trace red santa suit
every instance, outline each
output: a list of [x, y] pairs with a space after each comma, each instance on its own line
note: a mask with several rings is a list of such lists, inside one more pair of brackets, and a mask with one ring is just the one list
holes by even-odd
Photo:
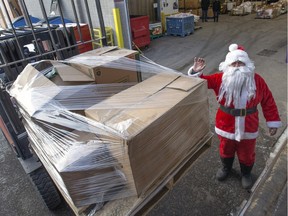
[[[229, 106], [225, 105], [225, 98], [218, 100], [219, 104], [226, 109], [225, 111], [219, 108], [216, 115], [215, 126], [215, 132], [217, 133], [220, 140], [220, 147], [219, 149], [221, 158], [234, 158], [235, 152], [237, 154], [239, 162], [247, 166], [253, 166], [255, 159], [255, 151], [256, 139], [258, 135], [259, 120], [257, 107], [260, 103], [268, 128], [280, 128], [281, 123], [276, 104], [272, 95], [272, 94], [263, 78], [258, 74], [254, 74], [254, 76], [256, 91], [253, 98], [249, 98], [247, 89], [243, 88], [236, 108], [233, 102]], [[251, 62], [246, 52], [238, 49], [237, 50], [229, 48], [230, 52], [227, 54], [225, 62], [221, 63], [219, 68], [227, 66], [234, 62], [239, 61], [248, 64]], [[200, 73], [200, 78], [206, 79], [208, 84], [208, 89], [213, 89], [218, 99], [223, 78], [223, 71], [215, 74], [205, 76]], [[236, 116], [226, 112], [227, 111], [232, 109], [238, 109], [235, 111], [241, 111], [242, 116]], [[252, 113], [244, 115], [247, 110], [254, 110]], [[189, 70], [188, 75], [191, 75], [191, 70]]]
[[[225, 112], [219, 108], [216, 115], [215, 126], [215, 132], [219, 135], [220, 141], [220, 156], [224, 158], [234, 157], [235, 151], [237, 150], [238, 159], [242, 163], [248, 166], [252, 165], [255, 160], [255, 145], [258, 134], [259, 121], [258, 110], [254, 113], [243, 116], [234, 116]], [[260, 103], [268, 128], [277, 128], [281, 126], [281, 123], [276, 104], [272, 95], [272, 94], [263, 78], [259, 75], [255, 74], [256, 93], [255, 97], [248, 101], [247, 91], [243, 90], [240, 99], [239, 107], [234, 107], [233, 103], [229, 108], [244, 109], [256, 108]], [[222, 81], [223, 73], [217, 73], [215, 74], [206, 76], [202, 75], [200, 77], [207, 80], [209, 89], [213, 89], [217, 97], [219, 95], [219, 91]], [[225, 106], [225, 99], [222, 99], [219, 103], [223, 106]]]

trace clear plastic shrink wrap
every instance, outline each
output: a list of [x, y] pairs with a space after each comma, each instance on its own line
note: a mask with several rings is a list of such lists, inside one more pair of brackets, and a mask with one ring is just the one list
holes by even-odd
[[202, 79], [188, 77], [180, 73], [156, 64], [135, 60], [135, 51], [121, 50], [107, 47], [88, 52], [71, 58], [66, 61], [41, 61], [27, 66], [19, 76], [10, 89], [10, 95], [15, 99], [23, 117], [24, 123], [30, 138], [32, 147], [42, 162], [64, 197], [70, 205], [75, 205], [77, 208], [100, 202], [113, 200], [131, 196], [141, 196], [154, 187], [193, 150], [195, 146], [209, 131], [209, 118], [206, 82]]

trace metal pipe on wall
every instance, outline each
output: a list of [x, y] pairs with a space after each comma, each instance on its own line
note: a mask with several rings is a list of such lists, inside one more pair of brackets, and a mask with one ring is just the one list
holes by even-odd
[[[102, 37], [101, 41], [102, 39], [102, 44], [105, 46], [107, 46], [107, 42], [106, 33], [104, 22], [103, 16], [101, 8], [100, 0], [95, 0], [97, 11], [99, 20], [100, 28]], [[92, 30], [93, 32], [93, 29]]]

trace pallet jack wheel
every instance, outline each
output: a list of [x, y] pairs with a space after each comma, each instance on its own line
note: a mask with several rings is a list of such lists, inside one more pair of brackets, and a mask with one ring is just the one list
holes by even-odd
[[31, 179], [39, 192], [42, 198], [46, 205], [50, 210], [54, 210], [55, 209], [60, 205], [61, 201], [61, 197], [57, 189], [49, 175], [44, 167], [41, 167], [31, 173], [30, 174]]

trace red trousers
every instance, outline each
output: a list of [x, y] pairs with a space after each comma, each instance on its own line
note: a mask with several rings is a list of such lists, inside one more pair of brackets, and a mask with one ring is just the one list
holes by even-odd
[[255, 160], [255, 153], [256, 139], [252, 139], [242, 140], [239, 142], [235, 140], [231, 140], [218, 135], [219, 141], [220, 139], [220, 144], [219, 149], [220, 157], [225, 158], [231, 158], [235, 156], [236, 152], [238, 157], [239, 162], [247, 166], [251, 166], [254, 164]]

